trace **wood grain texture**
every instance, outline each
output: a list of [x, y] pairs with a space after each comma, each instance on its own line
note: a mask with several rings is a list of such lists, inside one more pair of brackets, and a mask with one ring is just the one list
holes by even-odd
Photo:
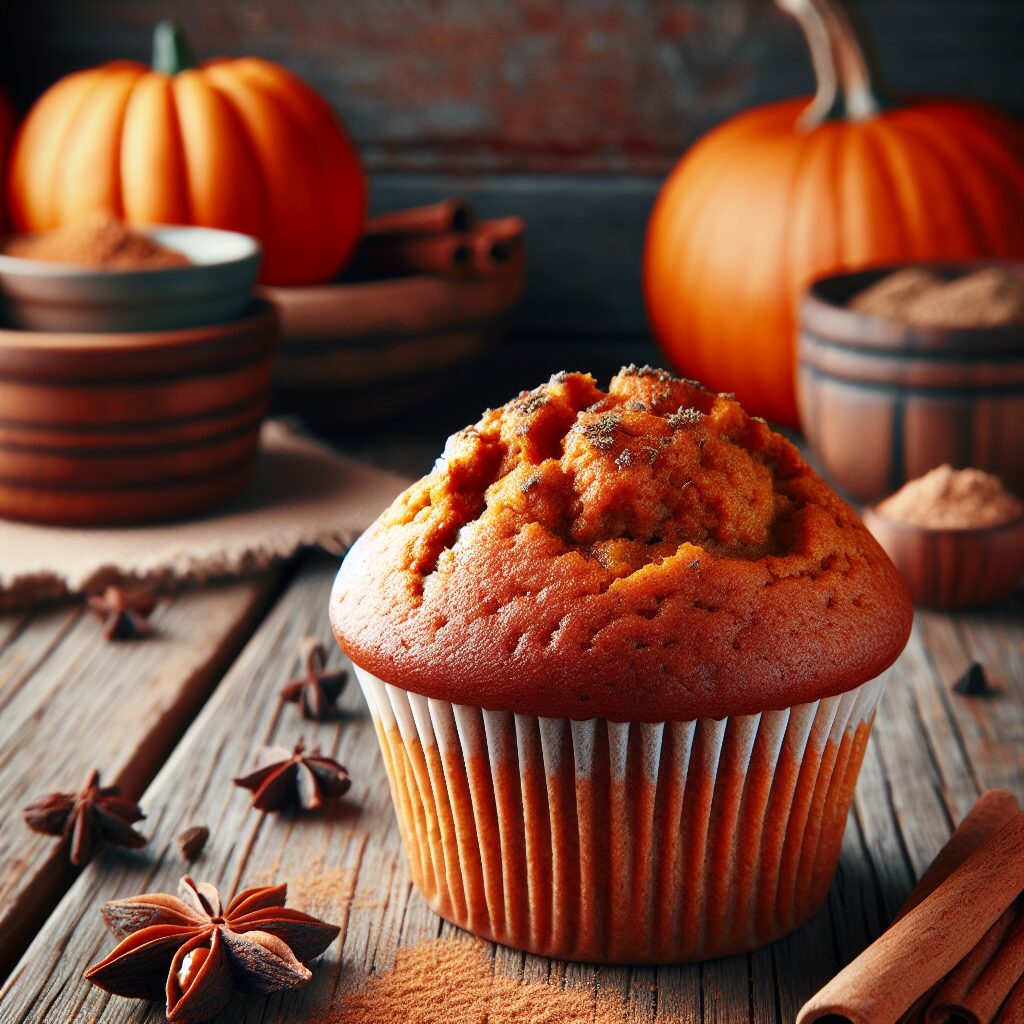
[[[156, 634], [144, 641], [111, 643], [104, 641], [98, 623], [79, 606], [55, 608], [33, 614], [0, 616], [0, 799], [5, 825], [0, 831], [0, 973], [6, 974], [74, 875], [57, 840], [29, 832], [21, 822], [20, 809], [46, 792], [79, 790], [92, 768], [100, 769], [105, 784], [119, 784], [132, 797], [137, 797], [167, 757], [183, 731], [244, 640], [271, 594], [275, 576], [268, 574], [256, 580], [215, 587], [163, 599], [152, 618]], [[148, 821], [139, 826], [148, 835]]]
[[[238, 998], [225, 1021], [329, 1020], [328, 1005], [340, 1006], [347, 988], [392, 967], [397, 948], [436, 938], [472, 941], [433, 915], [409, 880], [373, 731], [353, 680], [342, 698], [347, 718], [339, 723], [311, 724], [276, 702], [277, 689], [293, 674], [298, 638], [311, 631], [327, 639], [326, 601], [336, 565], [333, 559], [310, 557], [261, 625], [143, 798], [152, 844], [138, 855], [109, 850], [81, 874], [0, 993], [0, 1021], [158, 1022], [160, 1008], [107, 996], [81, 980], [81, 971], [113, 945], [96, 912], [102, 900], [145, 890], [171, 890], [184, 869], [173, 843], [178, 831], [191, 824], [211, 824], [214, 836], [192, 873], [223, 888], [290, 881], [290, 904], [341, 924], [343, 934], [318, 965], [309, 988], [286, 997]], [[1002, 784], [1024, 798], [1024, 670], [1024, 607], [1018, 599], [988, 617], [919, 613], [910, 645], [883, 698], [845, 835], [840, 866], [823, 909], [800, 930], [765, 950], [704, 964], [648, 969], [564, 964], [490, 945], [497, 972], [516, 979], [552, 981], [561, 987], [623, 998], [623, 1022], [709, 1021], [778, 1024], [792, 1020], [802, 1002], [880, 933], [981, 788]], [[341, 805], [321, 815], [259, 816], [229, 779], [245, 766], [254, 746], [271, 740], [289, 746], [301, 735], [337, 756], [352, 771], [353, 789]], [[984, 660], [1000, 693], [989, 701], [952, 695], [949, 688], [968, 660]], [[6, 658], [32, 677], [35, 663], [67, 626], [55, 620], [39, 632], [34, 649], [15, 654], [17, 627], [0, 630]]]

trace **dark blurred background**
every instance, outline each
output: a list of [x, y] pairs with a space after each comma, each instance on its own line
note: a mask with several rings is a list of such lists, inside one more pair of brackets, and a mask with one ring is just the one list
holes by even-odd
[[[513, 336], [524, 377], [552, 365], [605, 367], [627, 355], [653, 359], [640, 292], [640, 259], [645, 223], [662, 178], [689, 143], [731, 113], [751, 105], [812, 90], [811, 62], [796, 24], [767, 0], [252, 0], [186, 0], [170, 5], [152, 0], [10, 0], [0, 4], [0, 73], [22, 109], [62, 73], [120, 56], [148, 60], [152, 26], [169, 15], [185, 24], [198, 56], [255, 54], [277, 60], [297, 71], [331, 100], [360, 146], [371, 176], [375, 212], [458, 193], [470, 196], [482, 216], [520, 212], [528, 222], [529, 283]], [[1024, 115], [1024, 2], [1020, 0], [863, 0], [859, 7], [872, 32], [887, 82], [897, 92], [950, 93], [979, 98]]]

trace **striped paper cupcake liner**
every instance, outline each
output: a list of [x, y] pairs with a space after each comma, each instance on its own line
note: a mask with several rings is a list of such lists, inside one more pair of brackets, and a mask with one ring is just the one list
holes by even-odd
[[494, 711], [422, 697], [385, 682], [355, 666], [375, 724], [413, 878], [437, 913], [467, 930], [503, 944], [552, 957], [600, 962], [651, 963], [697, 960], [751, 949], [784, 935], [805, 920], [824, 900], [839, 854], [847, 813], [885, 675], [832, 698], [749, 716], [649, 724], [548, 718]]

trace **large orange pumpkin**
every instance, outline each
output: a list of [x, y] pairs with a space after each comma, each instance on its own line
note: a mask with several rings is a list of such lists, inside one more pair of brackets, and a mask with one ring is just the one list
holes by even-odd
[[21, 232], [53, 229], [94, 210], [107, 210], [132, 223], [192, 224], [236, 230], [259, 237], [266, 249], [261, 279], [274, 284], [305, 284], [329, 279], [345, 264], [361, 233], [366, 207], [366, 183], [355, 150], [327, 103], [311, 88], [278, 64], [257, 58], [219, 59], [195, 67], [181, 29], [165, 21], [156, 28], [152, 69], [135, 62], [118, 61], [67, 76], [47, 91], [29, 112], [15, 140], [8, 181], [9, 206], [14, 226]]
[[927, 98], [892, 105], [882, 97], [850, 19], [836, 0], [779, 0], [801, 23], [810, 44], [818, 78], [817, 97], [772, 103], [737, 115], [704, 137], [680, 161], [663, 187], [649, 222], [644, 259], [644, 293], [651, 325], [667, 356], [678, 368], [718, 390], [734, 391], [747, 407], [785, 425], [798, 422], [794, 392], [795, 304], [804, 285], [816, 276], [888, 261], [1024, 257], [1024, 125], [978, 103]]

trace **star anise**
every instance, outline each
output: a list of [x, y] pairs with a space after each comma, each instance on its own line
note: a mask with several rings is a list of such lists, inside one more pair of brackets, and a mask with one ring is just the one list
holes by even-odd
[[162, 893], [151, 893], [105, 903], [101, 911], [108, 928], [122, 941], [107, 957], [87, 970], [85, 978], [110, 993], [133, 998], [166, 999], [166, 1014], [168, 1021], [206, 1021], [218, 1015], [228, 1003], [233, 990], [262, 993], [302, 987], [313, 977], [307, 964], [322, 953], [339, 933], [340, 928], [285, 906], [287, 885], [257, 888], [242, 892], [223, 909], [216, 887], [184, 877], [179, 884], [179, 897]]
[[152, 592], [140, 590], [130, 591], [114, 586], [109, 586], [100, 594], [90, 596], [88, 600], [89, 607], [103, 625], [103, 633], [107, 640], [135, 639], [149, 635], [153, 630], [148, 618], [156, 606], [157, 598]]
[[297, 804], [308, 811], [319, 808], [325, 800], [341, 798], [351, 786], [347, 770], [335, 760], [321, 755], [318, 746], [306, 755], [304, 742], [300, 739], [291, 753], [284, 747], [275, 746], [261, 748], [251, 772], [234, 779], [234, 783], [253, 792], [252, 806], [265, 811], [280, 810]]
[[325, 720], [333, 716], [336, 711], [336, 702], [347, 681], [348, 674], [345, 668], [326, 669], [326, 648], [314, 637], [304, 637], [300, 646], [305, 675], [288, 683], [280, 692], [281, 699], [298, 705], [304, 718], [312, 720]]
[[68, 845], [70, 863], [81, 867], [91, 859], [97, 842], [101, 840], [132, 848], [140, 848], [148, 842], [147, 838], [131, 827], [133, 823], [142, 820], [145, 816], [138, 804], [122, 796], [118, 786], [101, 787], [99, 773], [94, 769], [83, 789], [77, 793], [51, 793], [25, 808], [22, 813], [25, 822], [31, 830], [44, 834], [61, 836]]

